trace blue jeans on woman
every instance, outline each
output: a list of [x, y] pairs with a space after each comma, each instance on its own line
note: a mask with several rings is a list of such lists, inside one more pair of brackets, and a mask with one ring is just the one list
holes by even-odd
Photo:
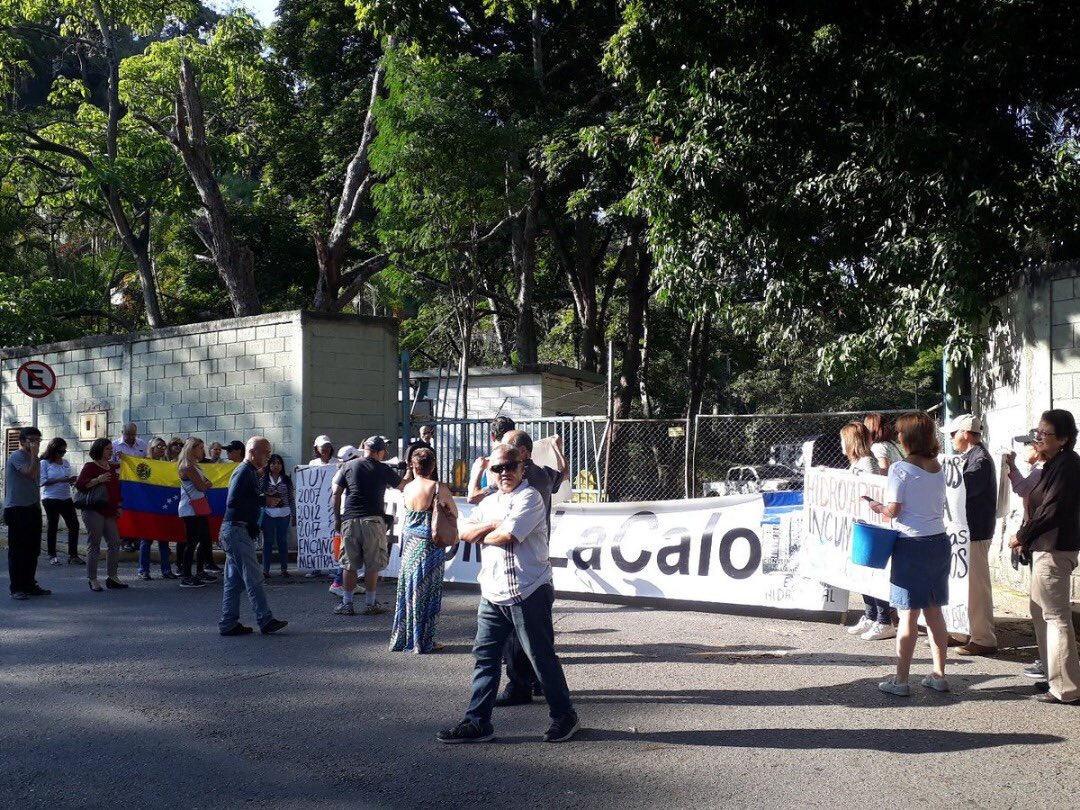
[[[151, 556], [153, 541], [147, 540], [140, 540], [138, 574], [149, 574], [150, 570]], [[168, 542], [158, 541], [158, 546], [160, 562], [160, 570], [163, 575], [171, 573], [171, 556]]]
[[269, 576], [273, 549], [277, 548], [280, 569], [283, 573], [287, 571], [288, 555], [288, 531], [292, 516], [273, 517], [264, 515], [262, 522], [263, 546], [263, 573]]

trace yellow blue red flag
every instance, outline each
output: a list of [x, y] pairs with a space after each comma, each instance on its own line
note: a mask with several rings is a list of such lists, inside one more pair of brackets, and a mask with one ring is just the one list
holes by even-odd
[[[184, 524], [178, 513], [181, 486], [176, 462], [154, 460], [127, 455], [120, 455], [121, 502], [122, 512], [118, 525], [119, 534], [125, 537], [164, 541], [183, 542], [186, 536]], [[210, 520], [212, 536], [217, 536], [224, 513], [230, 476], [237, 465], [232, 463], [201, 464], [199, 467], [211, 482], [211, 488], [206, 494], [211, 510]]]

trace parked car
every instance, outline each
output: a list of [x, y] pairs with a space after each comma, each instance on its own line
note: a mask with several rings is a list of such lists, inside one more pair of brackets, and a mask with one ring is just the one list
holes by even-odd
[[794, 491], [802, 489], [803, 475], [789, 466], [777, 464], [747, 465], [730, 467], [724, 481], [703, 483], [703, 495], [726, 495], [765, 492]]

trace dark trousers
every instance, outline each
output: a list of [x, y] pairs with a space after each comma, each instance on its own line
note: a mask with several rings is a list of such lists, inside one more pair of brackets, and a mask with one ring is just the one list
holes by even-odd
[[48, 557], [57, 557], [57, 539], [59, 524], [62, 517], [68, 532], [68, 557], [78, 557], [79, 520], [72, 499], [53, 499], [49, 498], [42, 501], [47, 520], [47, 528], [46, 532]]
[[4, 508], [4, 519], [8, 529], [8, 562], [11, 593], [22, 592], [27, 593], [33, 590], [36, 584], [36, 573], [38, 558], [41, 552], [42, 516], [39, 504], [27, 506]]
[[888, 625], [892, 624], [891, 611], [890, 605], [888, 601], [875, 598], [868, 595], [863, 595], [864, 604], [865, 606], [864, 615], [872, 621]]
[[477, 630], [473, 653], [476, 662], [473, 676], [471, 701], [465, 716], [472, 720], [489, 721], [497, 695], [502, 667], [502, 654], [508, 638], [516, 634], [542, 686], [552, 719], [562, 718], [573, 710], [565, 677], [554, 647], [554, 633], [552, 621], [553, 586], [546, 583], [519, 604], [507, 606], [496, 605], [481, 598], [477, 616]]
[[187, 516], [182, 518], [185, 524], [186, 536], [181, 564], [181, 575], [189, 578], [192, 574], [192, 563], [196, 563], [198, 572], [202, 572], [206, 563], [212, 558], [210, 529], [208, 519], [202, 516]]
[[507, 684], [506, 688], [507, 692], [522, 696], [532, 696], [535, 689], [539, 684], [536, 674], [515, 632], [508, 637], [503, 653], [503, 658], [506, 670]]

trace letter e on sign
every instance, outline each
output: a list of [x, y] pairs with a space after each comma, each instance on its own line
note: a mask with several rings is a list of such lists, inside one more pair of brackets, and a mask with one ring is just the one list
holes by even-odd
[[16, 382], [19, 390], [28, 396], [37, 399], [46, 397], [54, 391], [57, 382], [55, 373], [49, 365], [40, 361], [28, 361], [18, 368], [16, 375]]

